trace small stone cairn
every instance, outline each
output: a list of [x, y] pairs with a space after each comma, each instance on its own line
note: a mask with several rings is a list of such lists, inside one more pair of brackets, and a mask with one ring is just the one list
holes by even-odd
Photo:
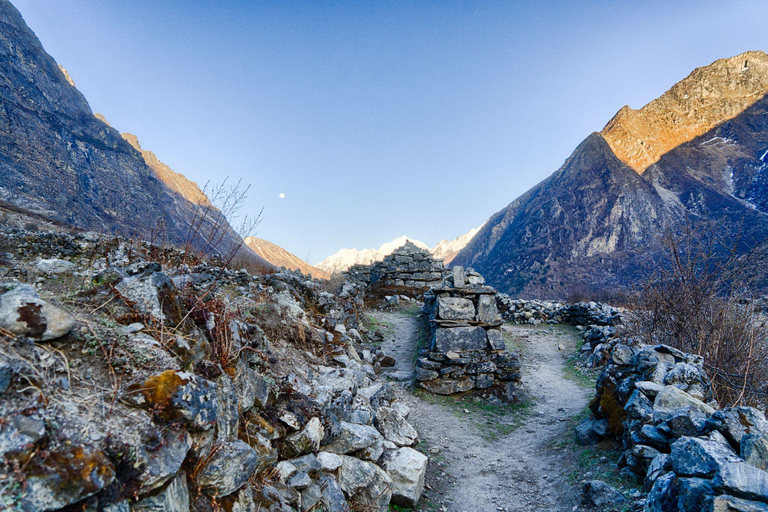
[[405, 244], [386, 257], [380, 262], [376, 262], [371, 265], [354, 265], [344, 273], [349, 278], [370, 285], [380, 282], [388, 286], [403, 286], [411, 288], [419, 288], [441, 286], [447, 273], [442, 260], [434, 258], [431, 253], [418, 247], [408, 240]]
[[484, 285], [483, 276], [469, 269], [465, 272], [463, 267], [455, 266], [442, 285], [426, 292], [424, 310], [429, 322], [430, 345], [417, 361], [416, 378], [419, 386], [433, 393], [447, 395], [475, 390], [498, 390], [503, 398], [513, 401], [520, 400], [524, 391], [521, 379], [519, 354], [507, 351], [500, 327], [503, 322], [497, 308], [495, 288]]

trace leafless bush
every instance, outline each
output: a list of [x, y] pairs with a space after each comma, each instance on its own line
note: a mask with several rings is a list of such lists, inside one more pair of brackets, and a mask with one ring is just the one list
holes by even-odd
[[203, 188], [203, 200], [196, 202], [194, 214], [183, 245], [185, 259], [182, 263], [194, 265], [207, 258], [215, 256], [221, 260], [222, 266], [228, 266], [241, 250], [244, 243], [244, 238], [253, 234], [261, 220], [263, 208], [255, 218], [244, 216], [237, 230], [238, 240], [229, 246], [227, 242], [230, 225], [228, 220], [234, 220], [245, 203], [250, 186], [244, 186], [240, 180], [231, 186], [226, 178], [221, 184], [211, 186], [207, 183]]
[[751, 253], [743, 250], [739, 237], [731, 237], [714, 225], [696, 231], [689, 222], [678, 236], [668, 229], [663, 238], [667, 256], [659, 263], [636, 293], [629, 322], [630, 333], [641, 338], [647, 343], [664, 343], [688, 352], [704, 356], [705, 369], [712, 381], [715, 396], [721, 405], [751, 405], [764, 408], [766, 404], [766, 379], [768, 375], [768, 331], [765, 319], [757, 309], [743, 271]]
[[590, 287], [582, 284], [573, 286], [569, 288], [565, 298], [566, 303], [571, 304], [582, 302], [598, 302], [612, 305], [613, 306], [625, 306], [630, 300], [630, 295], [628, 291], [621, 289], [611, 289]]

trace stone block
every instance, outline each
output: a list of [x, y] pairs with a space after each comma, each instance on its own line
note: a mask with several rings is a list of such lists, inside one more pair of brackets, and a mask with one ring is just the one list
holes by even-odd
[[433, 350], [445, 353], [452, 351], [457, 352], [462, 351], [475, 351], [484, 350], [488, 344], [487, 340], [486, 331], [480, 327], [459, 327], [455, 328], [439, 328], [436, 330]]
[[475, 308], [473, 302], [467, 299], [456, 297], [440, 297], [437, 299], [438, 309], [438, 314], [439, 318], [449, 320], [472, 320], [475, 316]]

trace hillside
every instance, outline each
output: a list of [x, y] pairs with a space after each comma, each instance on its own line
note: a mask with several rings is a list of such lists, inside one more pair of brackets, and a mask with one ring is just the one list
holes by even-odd
[[[124, 139], [119, 132], [94, 115], [84, 96], [76, 89], [72, 80], [46, 51], [12, 4], [6, 0], [0, 0], [0, 105], [3, 113], [0, 124], [0, 199], [16, 206], [82, 229], [116, 234], [128, 237], [161, 238], [176, 244], [185, 244], [192, 232], [198, 231], [193, 245], [208, 253], [215, 244], [218, 251], [225, 254], [242, 243], [240, 238], [218, 209], [207, 207], [207, 200], [198, 187], [162, 164], [153, 154], [141, 150], [136, 140], [129, 135]], [[266, 263], [245, 248], [240, 255], [260, 264]]]
[[303, 260], [279, 246], [269, 241], [250, 236], [244, 239], [246, 245], [259, 256], [277, 267], [284, 267], [290, 270], [297, 270], [304, 274], [320, 279], [326, 279], [330, 278], [330, 274], [307, 263]]
[[[659, 251], [658, 239], [666, 227], [680, 226], [687, 219], [695, 228], [713, 220], [721, 232], [740, 236], [746, 245], [768, 237], [768, 165], [764, 162], [768, 149], [768, 99], [768, 55], [761, 52], [749, 52], [696, 70], [656, 100], [638, 110], [623, 108], [600, 133], [592, 133], [554, 174], [494, 215], [453, 262], [474, 267], [486, 276], [489, 282], [508, 292], [532, 296], [563, 296], [575, 289], [603, 290], [633, 285], [650, 269]], [[758, 286], [765, 285], [765, 271], [756, 277]]]
[[472, 239], [482, 228], [484, 224], [479, 227], [471, 229], [470, 231], [451, 240], [442, 240], [433, 248], [429, 250], [435, 258], [443, 260], [446, 265], [450, 264], [456, 256]]

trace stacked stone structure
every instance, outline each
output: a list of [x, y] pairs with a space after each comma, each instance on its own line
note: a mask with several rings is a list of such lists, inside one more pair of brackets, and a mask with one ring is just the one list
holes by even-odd
[[454, 267], [442, 286], [431, 289], [425, 295], [424, 309], [429, 322], [430, 344], [417, 362], [416, 377], [419, 386], [433, 393], [449, 395], [474, 390], [498, 389], [503, 397], [512, 400], [519, 400], [524, 390], [521, 381], [520, 362], [518, 354], [507, 351], [500, 327], [503, 321], [497, 309], [495, 288], [484, 286], [482, 276], [472, 271], [465, 272], [462, 267]]
[[408, 240], [405, 244], [386, 257], [380, 262], [376, 262], [371, 265], [354, 265], [344, 273], [346, 278], [369, 285], [381, 282], [388, 286], [403, 286], [411, 288], [428, 288], [442, 285], [447, 273], [442, 260], [436, 259], [426, 250], [419, 248]]

